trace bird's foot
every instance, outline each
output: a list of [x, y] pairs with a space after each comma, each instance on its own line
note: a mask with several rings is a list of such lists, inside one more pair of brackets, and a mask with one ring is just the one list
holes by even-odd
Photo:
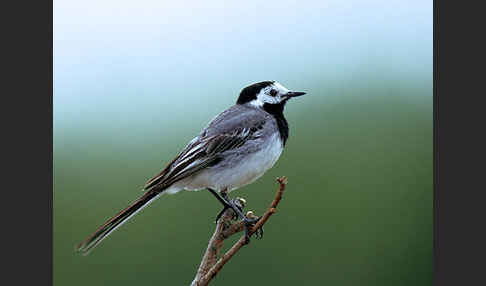
[[[253, 226], [257, 223], [259, 222], [262, 217], [263, 216], [258, 216], [254, 215], [252, 211], [248, 211], [246, 215], [246, 216], [249, 220], [252, 227]], [[263, 237], [264, 231], [263, 226], [262, 226], [257, 229], [256, 229], [254, 234], [257, 239], [262, 239]]]
[[[257, 217], [253, 215], [253, 212], [249, 211], [246, 216], [243, 220], [245, 224], [245, 244], [249, 244], [250, 242], [250, 238], [249, 234], [250, 228], [252, 228], [261, 218], [262, 217]], [[263, 237], [264, 231], [263, 226], [259, 228], [254, 232], [256, 238], [258, 239], [262, 239]]]
[[[233, 213], [232, 219], [235, 220], [240, 219], [243, 221], [245, 228], [245, 244], [248, 244], [250, 241], [250, 234], [249, 236], [250, 229], [262, 218], [255, 216], [250, 210], [245, 216], [242, 211], [246, 204], [246, 201], [242, 198], [229, 199], [227, 192], [220, 192], [219, 194], [215, 191], [211, 189], [208, 189], [223, 204], [223, 208], [216, 217], [216, 224], [222, 216], [228, 209], [232, 209]], [[259, 227], [255, 232], [255, 237], [259, 239], [263, 238], [263, 227]]]

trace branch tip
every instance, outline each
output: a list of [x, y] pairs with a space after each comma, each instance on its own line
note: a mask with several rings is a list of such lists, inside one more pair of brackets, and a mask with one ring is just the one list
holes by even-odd
[[288, 183], [288, 179], [284, 176], [280, 177], [282, 178], [278, 177], [277, 178], [277, 183], [278, 181], [280, 185], [286, 185]]

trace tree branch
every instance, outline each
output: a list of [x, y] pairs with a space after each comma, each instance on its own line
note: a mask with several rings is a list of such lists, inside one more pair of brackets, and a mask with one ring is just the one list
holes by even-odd
[[[223, 254], [219, 260], [217, 258], [223, 246], [224, 240], [239, 232], [243, 231], [245, 226], [242, 221], [232, 222], [233, 212], [231, 209], [227, 209], [221, 217], [217, 224], [215, 231], [209, 241], [208, 246], [202, 260], [195, 277], [190, 286], [206, 286], [219, 272], [223, 267], [245, 244], [245, 236], [243, 235], [227, 252]], [[261, 218], [249, 231], [248, 235], [251, 237], [255, 232], [267, 222], [271, 215], [277, 212], [276, 208], [278, 205], [281, 199], [287, 183], [287, 178], [284, 176], [275, 180], [280, 184], [274, 199], [269, 207]], [[250, 210], [246, 215], [249, 218], [256, 218]], [[241, 206], [245, 207], [245, 200], [240, 199]]]

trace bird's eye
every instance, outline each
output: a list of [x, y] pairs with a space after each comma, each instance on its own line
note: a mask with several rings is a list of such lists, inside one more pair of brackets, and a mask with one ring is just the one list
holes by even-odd
[[278, 91], [274, 89], [273, 88], [270, 92], [270, 95], [274, 97], [277, 95]]

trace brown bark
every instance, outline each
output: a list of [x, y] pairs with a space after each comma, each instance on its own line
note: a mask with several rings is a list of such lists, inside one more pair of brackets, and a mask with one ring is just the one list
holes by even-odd
[[[244, 235], [225, 253], [217, 260], [218, 256], [223, 246], [224, 240], [235, 234], [244, 230], [244, 224], [242, 221], [234, 222], [232, 221], [233, 211], [229, 208], [221, 217], [211, 238], [196, 275], [190, 286], [207, 286], [213, 278], [219, 273], [224, 266], [245, 244], [245, 237]], [[271, 204], [259, 221], [249, 230], [249, 235], [250, 237], [261, 227], [267, 222], [271, 215], [277, 212], [277, 207], [281, 199], [287, 183], [286, 177], [278, 178], [277, 179], [279, 186], [275, 197]], [[247, 212], [246, 216], [249, 218], [253, 218], [254, 216], [252, 212]], [[244, 204], [244, 199], [241, 203]]]

